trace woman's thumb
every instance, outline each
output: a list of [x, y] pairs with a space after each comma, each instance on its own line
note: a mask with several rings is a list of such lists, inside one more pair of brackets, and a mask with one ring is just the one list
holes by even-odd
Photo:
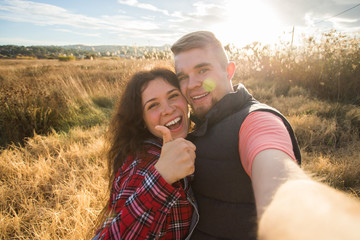
[[168, 143], [166, 142], [171, 142], [173, 140], [171, 134], [170, 130], [166, 127], [164, 126], [158, 125], [154, 127], [156, 128], [155, 129], [159, 131], [162, 135], [163, 140], [163, 144]]

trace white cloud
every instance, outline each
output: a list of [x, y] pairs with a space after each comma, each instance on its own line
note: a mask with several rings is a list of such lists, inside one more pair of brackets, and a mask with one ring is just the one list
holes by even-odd
[[76, 31], [72, 31], [68, 29], [62, 29], [56, 28], [58, 29], [53, 29], [56, 31], [69, 33], [83, 36], [90, 37], [100, 37], [100, 34], [98, 33], [83, 33]]
[[346, 4], [352, 4], [354, 5], [359, 4], [359, 1], [357, 0], [334, 0], [334, 2], [341, 5]]
[[357, 19], [344, 18], [338, 17], [336, 18], [334, 18], [330, 21], [335, 22], [350, 23], [354, 23], [358, 21]]
[[[116, 42], [123, 38], [125, 42], [132, 41], [142, 42], [144, 44], [151, 42], [147, 39], [152, 39], [152, 44], [164, 44], [165, 36], [154, 39], [154, 36], [162, 36], [162, 34], [158, 35], [158, 31], [163, 30], [160, 23], [152, 20], [122, 15], [121, 13], [113, 16], [106, 15], [96, 18], [70, 12], [66, 9], [54, 5], [22, 0], [6, 0], [0, 3], [0, 19], [16, 22], [28, 23], [40, 26], [53, 26], [52, 30], [72, 34], [67, 38], [72, 39], [72, 36], [76, 35], [85, 37], [83, 41], [94, 43], [98, 38], [97, 42]], [[29, 45], [31, 44], [40, 45], [44, 43], [41, 41], [27, 41], [20, 39], [6, 39], [6, 41], [16, 44], [22, 44]], [[51, 41], [47, 40], [44, 44], [48, 44], [60, 45], [68, 42]], [[79, 38], [76, 38], [75, 42], [79, 42]]]
[[[315, 22], [325, 21], [329, 18], [358, 4], [359, 4], [359, 0], [295, 0], [291, 1], [275, 0], [262, 0], [275, 8], [277, 13], [277, 14], [283, 22], [289, 25], [302, 26], [306, 26], [309, 19], [308, 18], [310, 14]], [[348, 16], [351, 16], [355, 12], [360, 10], [360, 7], [352, 10], [341, 15], [341, 17], [346, 18], [352, 18]]]
[[99, 18], [94, 18], [79, 14], [74, 14], [63, 8], [48, 4], [19, 0], [6, 0], [7, 5], [0, 6], [0, 19], [17, 22], [31, 23], [36, 25], [45, 26], [55, 25], [56, 26], [69, 26], [75, 28], [94, 30], [106, 30], [118, 32], [130, 32], [142, 30], [150, 30], [157, 29], [160, 27], [153, 21], [149, 21], [136, 19], [136, 20], [130, 17], [118, 15], [116, 16], [103, 16]]
[[335, 29], [343, 29], [347, 32], [358, 32], [360, 31], [360, 27], [359, 24], [354, 24], [359, 22], [359, 20], [358, 19], [354, 19], [337, 17], [330, 20], [329, 20], [333, 25]]
[[118, 3], [130, 6], [139, 8], [156, 12], [160, 12], [168, 16], [169, 14], [167, 10], [160, 9], [153, 5], [144, 3], [140, 3], [136, 0], [118, 0]]
[[131, 17], [117, 16], [102, 16], [102, 20], [107, 23], [107, 25], [109, 29], [121, 31], [122, 30], [151, 30], [158, 29], [159, 27], [157, 23], [153, 21], [149, 21], [130, 18]]
[[7, 5], [0, 7], [1, 14], [0, 17], [1, 19], [10, 21], [32, 23], [38, 25], [44, 26], [49, 25], [66, 25], [75, 27], [86, 28], [100, 28], [107, 23], [99, 19], [93, 18], [78, 14], [74, 14], [60, 7], [48, 4], [19, 0], [6, 0]]
[[56, 45], [60, 46], [63, 45], [70, 45], [75, 43], [67, 41], [66, 41], [40, 40], [29, 39], [21, 38], [4, 38], [0, 37], [0, 44], [2, 45], [12, 43], [10, 44], [17, 45], [23, 45], [27, 46], [34, 45], [43, 45], [41, 46]]
[[169, 22], [176, 24], [176, 26], [180, 28], [185, 27], [191, 29], [203, 28], [203, 29], [211, 27], [212, 25], [222, 21], [226, 18], [226, 13], [224, 5], [225, 4], [219, 5], [200, 1], [193, 3], [194, 11], [192, 12], [183, 13], [178, 11], [172, 14], [173, 19], [170, 19]]

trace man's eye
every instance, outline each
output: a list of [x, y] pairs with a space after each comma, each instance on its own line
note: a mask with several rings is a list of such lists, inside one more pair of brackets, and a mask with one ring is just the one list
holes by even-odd
[[182, 81], [187, 79], [187, 76], [181, 76], [177, 78], [179, 79], [177, 80]]
[[208, 71], [208, 69], [206, 68], [204, 68], [200, 70], [199, 73], [202, 74]]

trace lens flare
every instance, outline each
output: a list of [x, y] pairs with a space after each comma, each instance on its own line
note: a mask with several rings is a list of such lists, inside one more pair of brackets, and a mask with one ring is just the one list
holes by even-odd
[[205, 79], [203, 83], [203, 87], [207, 92], [211, 92], [215, 89], [216, 85], [215, 81], [213, 79], [209, 78], [208, 78], [206, 79]]

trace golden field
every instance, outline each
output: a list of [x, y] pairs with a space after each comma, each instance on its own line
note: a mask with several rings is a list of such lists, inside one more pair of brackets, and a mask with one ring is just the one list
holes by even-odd
[[[1, 145], [0, 164], [0, 239], [83, 239], [91, 236], [94, 222], [107, 197], [106, 161], [103, 149], [103, 138], [111, 112], [129, 76], [136, 71], [157, 66], [172, 66], [172, 60], [142, 59], [97, 59], [66, 62], [54, 60], [0, 60], [0, 141]], [[239, 67], [233, 81], [243, 83], [257, 99], [277, 108], [285, 115], [293, 126], [301, 148], [303, 157], [302, 168], [319, 180], [346, 193], [355, 198], [360, 198], [360, 109], [358, 96], [359, 84], [359, 41], [354, 46], [347, 42], [348, 49], [334, 41], [334, 35], [323, 41], [329, 40], [331, 49], [326, 49], [322, 43], [310, 43], [318, 49], [311, 48], [312, 53], [308, 48], [288, 51], [283, 50], [271, 51], [263, 46], [254, 44], [245, 49], [228, 49]], [[348, 40], [339, 38], [340, 44]]]

